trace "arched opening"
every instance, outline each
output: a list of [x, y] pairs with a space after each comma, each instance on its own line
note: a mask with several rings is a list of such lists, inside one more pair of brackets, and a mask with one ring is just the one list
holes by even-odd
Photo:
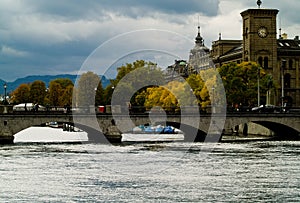
[[253, 121], [251, 122], [256, 123], [265, 127], [269, 129], [274, 132], [274, 139], [277, 140], [300, 140], [299, 132], [296, 130], [290, 127], [283, 124], [274, 122], [266, 121]]
[[264, 67], [263, 65], [264, 69], [268, 69], [268, 60], [269, 62], [268, 57], [264, 57]]
[[209, 134], [204, 130], [182, 123], [173, 122], [167, 121], [166, 124], [169, 125], [170, 125], [183, 131], [184, 135], [184, 141], [187, 142], [220, 142], [222, 137], [222, 135], [217, 133]]
[[262, 68], [263, 66], [263, 58], [260, 56], [258, 59], [258, 63]]
[[[170, 126], [171, 126], [182, 131], [184, 137], [179, 141], [190, 142], [202, 142], [206, 141], [205, 138], [206, 140], [207, 133], [199, 129], [189, 125], [181, 123], [170, 121], [166, 121], [162, 122], [156, 122], [155, 125]], [[149, 123], [145, 123], [142, 125], [146, 126], [150, 124]], [[216, 140], [214, 139], [210, 139], [211, 142]], [[217, 141], [219, 141], [221, 136], [219, 137], [218, 137]], [[156, 141], [156, 139], [152, 139], [155, 141]], [[171, 138], [170, 141], [172, 141]]]

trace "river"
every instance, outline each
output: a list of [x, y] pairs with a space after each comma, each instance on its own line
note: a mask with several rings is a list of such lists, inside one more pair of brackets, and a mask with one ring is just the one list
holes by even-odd
[[300, 141], [261, 141], [241, 143], [186, 143], [182, 142], [152, 143], [135, 143], [118, 145], [57, 143], [48, 143], [44, 140], [39, 143], [22, 141], [19, 136], [19, 142], [13, 145], [0, 146], [1, 161], [0, 166], [0, 202], [267, 202], [300, 202]]

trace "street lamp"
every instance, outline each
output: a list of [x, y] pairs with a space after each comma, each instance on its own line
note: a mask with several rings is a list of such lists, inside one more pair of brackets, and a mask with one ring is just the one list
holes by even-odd
[[6, 94], [7, 84], [5, 82], [3, 86], [4, 88], [4, 104], [6, 104]]
[[193, 90], [194, 89], [190, 88], [190, 105], [193, 106]]

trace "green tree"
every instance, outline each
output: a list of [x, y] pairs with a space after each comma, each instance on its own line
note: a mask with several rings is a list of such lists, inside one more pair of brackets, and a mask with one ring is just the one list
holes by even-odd
[[227, 104], [237, 104], [241, 103], [244, 105], [253, 105], [257, 103], [257, 97], [258, 77], [259, 75], [261, 81], [260, 86], [262, 94], [263, 95], [265, 94], [268, 88], [268, 84], [270, 84], [270, 80], [272, 80], [272, 86], [274, 86], [274, 81], [268, 77], [265, 70], [260, 67], [257, 63], [251, 62], [244, 62], [240, 64], [232, 63], [226, 64], [219, 68], [219, 72], [223, 82], [225, 88], [227, 100]]
[[[145, 90], [150, 86], [158, 86], [164, 84], [164, 79], [162, 70], [155, 64], [151, 62], [146, 62], [142, 60], [137, 60], [131, 64], [127, 64], [118, 68], [118, 73], [116, 79], [111, 81], [112, 85], [107, 87], [106, 93], [108, 94], [113, 92], [117, 99], [119, 104], [123, 105], [127, 102], [125, 98], [131, 96], [130, 101], [132, 106], [143, 105], [141, 102], [143, 101], [141, 98]], [[116, 89], [113, 91], [111, 90], [112, 86]], [[112, 96], [108, 95], [106, 96], [109, 98]]]
[[96, 91], [95, 101], [95, 105], [97, 106], [99, 105], [103, 105], [105, 104], [104, 97], [104, 89], [102, 85], [102, 84], [101, 80], [98, 84]]
[[[111, 104], [111, 100], [114, 89], [115, 86], [112, 84], [108, 85], [104, 90], [103, 95], [103, 104], [105, 105], [109, 105]], [[113, 81], [110, 82], [113, 83]]]

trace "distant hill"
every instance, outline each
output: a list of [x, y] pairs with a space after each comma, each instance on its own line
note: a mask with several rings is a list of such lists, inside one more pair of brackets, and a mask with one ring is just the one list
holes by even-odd
[[[62, 74], [60, 75], [35, 75], [27, 76], [23, 78], [19, 78], [12, 82], [7, 82], [7, 93], [9, 93], [13, 91], [21, 84], [28, 84], [33, 82], [37, 80], [41, 80], [42, 81], [48, 86], [50, 81], [60, 78], [66, 78], [70, 79], [74, 84], [77, 78], [77, 75], [66, 74]], [[102, 78], [102, 84], [104, 88], [111, 83], [110, 82], [104, 75]], [[4, 94], [4, 90], [3, 86], [5, 82], [5, 81], [0, 79], [0, 94], [2, 95]]]

